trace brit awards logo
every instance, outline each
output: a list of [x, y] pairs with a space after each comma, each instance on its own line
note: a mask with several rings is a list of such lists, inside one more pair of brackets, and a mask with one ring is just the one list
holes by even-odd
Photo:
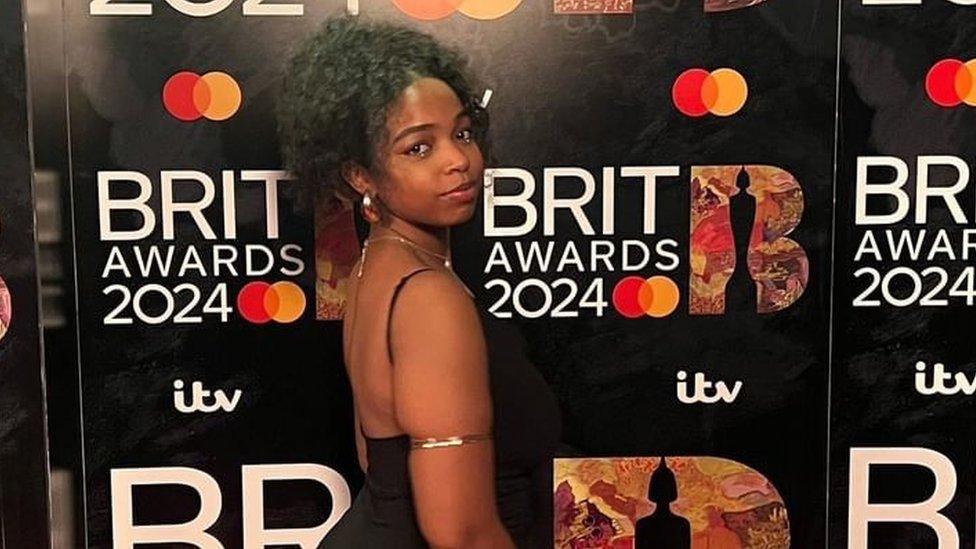
[[[801, 223], [804, 206], [802, 187], [794, 176], [781, 168], [765, 165], [691, 166], [688, 204], [691, 228], [686, 235], [662, 234], [657, 225], [659, 184], [674, 184], [682, 174], [680, 165], [607, 167], [602, 170], [599, 194], [596, 175], [581, 167], [543, 167], [540, 209], [535, 175], [522, 168], [497, 168], [485, 171], [484, 235], [493, 242], [483, 272], [491, 276], [484, 286], [495, 299], [488, 311], [501, 318], [577, 317], [583, 314], [603, 317], [610, 303], [623, 318], [664, 318], [675, 312], [683, 300], [691, 316], [720, 315], [727, 312], [726, 294], [749, 297], [748, 307], [763, 315], [791, 307], [802, 296], [809, 281], [809, 260], [803, 247], [789, 236]], [[642, 233], [615, 238], [617, 222], [617, 189], [624, 185], [643, 187]], [[682, 263], [681, 243], [686, 243], [689, 278], [683, 293], [673, 274]], [[571, 180], [582, 184], [582, 194], [556, 197], [557, 180]], [[495, 180], [514, 179], [521, 190], [515, 194], [495, 192]], [[505, 211], [523, 222], [504, 226], [498, 220]], [[557, 231], [579, 233], [579, 237], [556, 242]], [[573, 220], [557, 229], [557, 214]], [[608, 282], [615, 285], [608, 301]], [[531, 237], [541, 226], [541, 236]], [[654, 271], [652, 276], [636, 274]]]

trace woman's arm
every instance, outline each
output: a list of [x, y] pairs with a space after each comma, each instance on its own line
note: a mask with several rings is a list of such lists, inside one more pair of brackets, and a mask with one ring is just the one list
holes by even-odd
[[[396, 415], [401, 428], [414, 439], [437, 438], [491, 433], [492, 409], [484, 336], [474, 304], [451, 275], [437, 270], [414, 275], [402, 288], [391, 314], [391, 344], [394, 358], [393, 387]], [[498, 515], [494, 487], [494, 448], [490, 439], [444, 448], [411, 450], [409, 465], [418, 523], [427, 542], [434, 548], [495, 549], [515, 548]]]

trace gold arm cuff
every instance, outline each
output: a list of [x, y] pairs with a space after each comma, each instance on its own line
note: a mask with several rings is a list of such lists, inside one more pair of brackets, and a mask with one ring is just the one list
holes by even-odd
[[451, 447], [455, 447], [475, 442], [490, 440], [493, 436], [489, 434], [484, 434], [480, 435], [475, 435], [455, 436], [442, 439], [431, 438], [419, 439], [411, 439], [411, 449], [430, 449]]

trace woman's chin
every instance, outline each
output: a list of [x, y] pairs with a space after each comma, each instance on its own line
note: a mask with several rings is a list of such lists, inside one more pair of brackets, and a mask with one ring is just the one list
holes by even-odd
[[437, 225], [444, 227], [450, 227], [465, 224], [473, 219], [477, 201], [468, 204], [460, 205], [443, 212]]
[[467, 208], [458, 215], [456, 221], [451, 226], [460, 225], [466, 223], [470, 221], [474, 218], [476, 202], [471, 204], [471, 206]]

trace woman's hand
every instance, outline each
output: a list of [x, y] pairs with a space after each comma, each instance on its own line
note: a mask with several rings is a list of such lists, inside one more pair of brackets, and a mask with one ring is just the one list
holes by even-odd
[[[474, 304], [456, 279], [445, 271], [428, 271], [416, 275], [402, 288], [391, 314], [391, 342], [393, 357], [393, 388], [396, 416], [400, 427], [414, 439], [443, 438], [491, 433], [492, 409], [484, 335]], [[409, 465], [418, 524], [424, 537], [431, 546], [440, 549], [506, 549], [515, 547], [498, 516], [494, 484], [494, 448], [490, 439], [450, 447], [411, 450]]]

